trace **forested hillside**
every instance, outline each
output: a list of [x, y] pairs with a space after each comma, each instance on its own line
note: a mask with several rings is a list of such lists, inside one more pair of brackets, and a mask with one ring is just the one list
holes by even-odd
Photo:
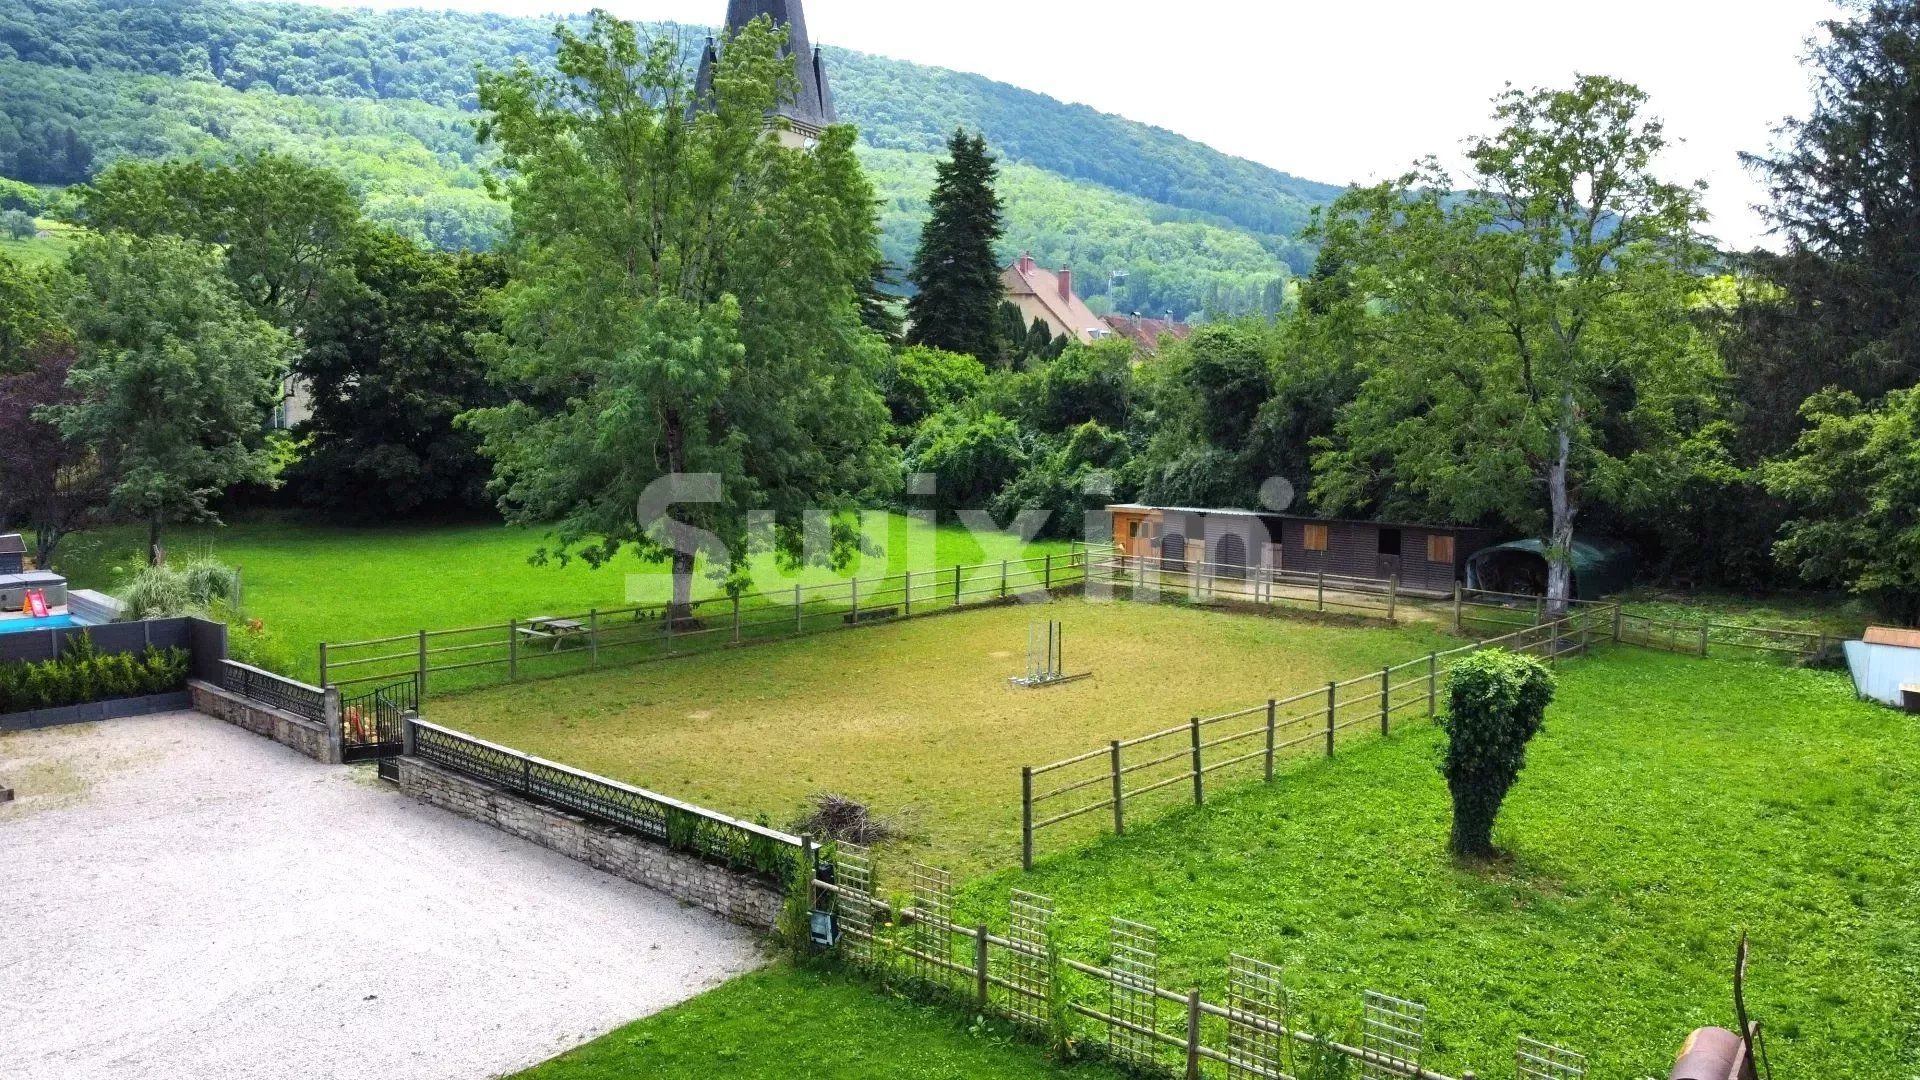
[[[413, 11], [377, 13], [221, 0], [0, 0], [0, 175], [50, 186], [80, 182], [114, 158], [188, 155], [211, 160], [261, 148], [293, 152], [343, 168], [363, 190], [372, 216], [447, 247], [484, 247], [497, 235], [503, 211], [479, 187], [486, 154], [470, 137], [475, 64], [499, 68], [520, 59], [542, 64], [550, 54], [552, 20]], [[1044, 262], [1074, 264], [1083, 293], [1117, 310], [1234, 313], [1271, 308], [1287, 274], [1305, 271], [1311, 257], [1294, 239], [1312, 210], [1339, 191], [1217, 152], [1171, 133], [974, 76], [834, 49], [827, 47], [842, 117], [860, 127], [882, 201], [887, 257], [900, 266], [910, 258], [934, 155], [955, 125], [981, 130], [1007, 163], [1008, 257], [1028, 247]], [[707, 30], [661, 26], [693, 47]]]

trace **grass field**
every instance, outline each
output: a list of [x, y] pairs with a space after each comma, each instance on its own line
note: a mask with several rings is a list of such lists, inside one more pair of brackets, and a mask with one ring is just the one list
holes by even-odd
[[519, 1080], [786, 1080], [798, 1077], [850, 1080], [1121, 1080], [1116, 1073], [1091, 1066], [1058, 1067], [1033, 1045], [1013, 1040], [1004, 1029], [974, 1024], [948, 1008], [915, 1004], [837, 975], [798, 970], [783, 963], [740, 978], [680, 1006], [636, 1022], [520, 1075]]
[[[598, 570], [583, 564], [533, 566], [528, 557], [549, 539], [539, 530], [488, 524], [407, 525], [386, 528], [325, 526], [297, 518], [264, 517], [219, 527], [175, 528], [164, 539], [172, 559], [207, 554], [244, 570], [247, 614], [263, 620], [282, 645], [293, 673], [312, 678], [317, 670], [317, 643], [404, 634], [420, 629], [499, 623], [540, 613], [582, 611], [666, 598], [671, 583], [663, 568], [627, 555]], [[941, 567], [1066, 550], [1064, 542], [1026, 544], [1006, 533], [975, 535], [955, 525], [933, 529], [900, 515], [870, 513], [866, 534], [877, 550], [841, 572], [818, 566], [789, 576], [767, 556], [755, 560], [756, 579], [777, 588], [825, 582], [857, 572], [863, 578], [903, 569], [909, 556]], [[115, 592], [138, 566], [145, 537], [141, 528], [118, 528], [86, 533], [65, 541], [56, 557], [57, 567], [76, 587]], [[704, 576], [695, 583], [701, 594], [719, 592]]]
[[[747, 817], [789, 826], [811, 796], [826, 790], [848, 795], [901, 822], [909, 837], [888, 854], [926, 860], [966, 874], [1018, 862], [1019, 769], [1107, 744], [1107, 740], [1177, 724], [1190, 715], [1226, 711], [1458, 643], [1424, 627], [1391, 630], [1222, 613], [1167, 604], [1099, 603], [1075, 600], [996, 607], [431, 700], [426, 718], [535, 754]], [[1011, 686], [1008, 677], [1023, 672], [1029, 625], [1055, 618], [1064, 622], [1067, 671], [1092, 671], [1091, 679], [1032, 691]]]
[[0, 254], [24, 266], [34, 267], [48, 265], [62, 260], [78, 241], [81, 231], [67, 224], [46, 219], [37, 219], [41, 235], [28, 239], [15, 239], [11, 237], [0, 237]]
[[1042, 862], [1034, 872], [978, 879], [963, 892], [959, 919], [1003, 924], [1009, 887], [1055, 897], [1065, 949], [1087, 960], [1104, 961], [1110, 914], [1160, 928], [1162, 986], [1203, 986], [1218, 1001], [1230, 950], [1284, 965], [1296, 1015], [1320, 1017], [1322, 1031], [1358, 1016], [1361, 991], [1374, 988], [1428, 1003], [1429, 1067], [1507, 1076], [1519, 1033], [1588, 1053], [1593, 1080], [1628, 1080], [1665, 1074], [1681, 1039], [1700, 1024], [1733, 1025], [1730, 974], [1738, 930], [1753, 934], [1748, 1005], [1765, 1024], [1777, 1074], [1837, 1080], [1920, 1076], [1920, 1017], [1911, 1006], [1920, 960], [1911, 903], [1920, 879], [1920, 728], [1911, 717], [1854, 701], [1845, 676], [1617, 649], [1562, 668], [1561, 692], [1495, 836], [1511, 859], [1487, 872], [1457, 868], [1445, 853], [1449, 801], [1436, 765], [1441, 735], [1427, 725], [1285, 773], [1278, 783], [1219, 792], [1204, 809], [1188, 809]]

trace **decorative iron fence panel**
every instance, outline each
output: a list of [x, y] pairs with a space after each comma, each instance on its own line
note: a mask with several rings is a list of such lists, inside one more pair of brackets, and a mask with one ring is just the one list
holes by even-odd
[[225, 689], [266, 705], [318, 722], [325, 722], [325, 693], [322, 689], [279, 676], [259, 668], [224, 659], [221, 663], [221, 685]]

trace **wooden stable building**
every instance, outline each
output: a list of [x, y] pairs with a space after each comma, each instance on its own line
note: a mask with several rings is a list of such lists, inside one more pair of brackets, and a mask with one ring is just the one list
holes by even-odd
[[1494, 539], [1490, 530], [1465, 527], [1328, 519], [1258, 511], [1117, 504], [1110, 506], [1116, 552], [1124, 559], [1158, 560], [1162, 569], [1185, 573], [1194, 563], [1205, 563], [1212, 577], [1243, 575], [1254, 569], [1381, 580], [1398, 578], [1403, 589], [1448, 593], [1463, 576], [1468, 557]]

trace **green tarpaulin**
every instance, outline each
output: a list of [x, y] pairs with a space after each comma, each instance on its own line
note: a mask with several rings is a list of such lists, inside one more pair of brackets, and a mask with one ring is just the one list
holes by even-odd
[[[1544, 594], [1547, 577], [1546, 541], [1524, 538], [1475, 551], [1467, 562], [1467, 586], [1472, 589], [1519, 594]], [[1626, 544], [1613, 541], [1577, 538], [1572, 543], [1573, 599], [1595, 599], [1623, 591], [1634, 582], [1633, 556]]]

